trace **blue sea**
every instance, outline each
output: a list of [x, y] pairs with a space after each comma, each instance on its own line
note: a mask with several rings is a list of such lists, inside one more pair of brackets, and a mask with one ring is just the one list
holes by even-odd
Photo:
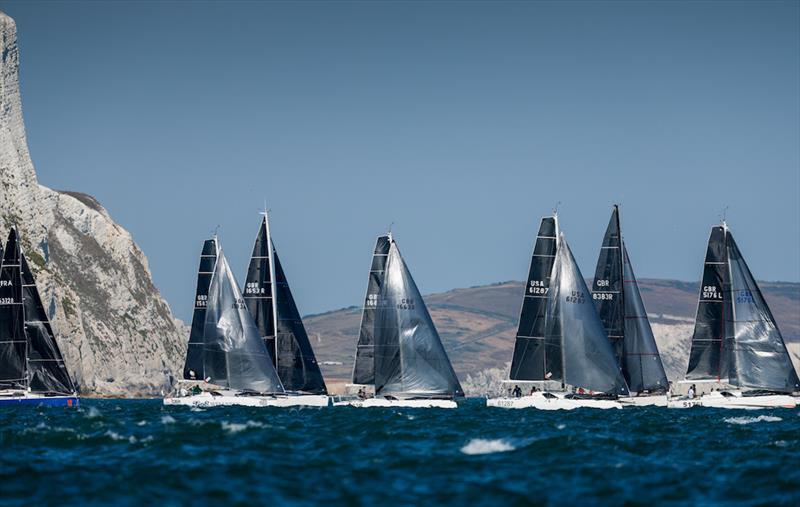
[[232, 408], [194, 409], [162, 406], [159, 400], [83, 400], [79, 409], [12, 407], [0, 412], [0, 505], [56, 504], [61, 505], [356, 505], [453, 505], [800, 505], [800, 410], [732, 411], [697, 408], [685, 410], [646, 408], [607, 411], [579, 410], [569, 412], [487, 409], [482, 399], [469, 399], [456, 410], [362, 409], [343, 407], [322, 409]]

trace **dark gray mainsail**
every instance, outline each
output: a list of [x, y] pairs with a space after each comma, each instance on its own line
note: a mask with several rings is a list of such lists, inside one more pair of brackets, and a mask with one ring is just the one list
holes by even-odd
[[732, 333], [726, 331], [726, 320], [730, 320], [732, 309], [729, 298], [724, 297], [725, 291], [729, 291], [729, 272], [727, 258], [725, 232], [722, 226], [712, 227], [708, 243], [693, 334], [691, 342], [691, 348], [686, 377], [687, 380], [714, 380], [724, 382], [728, 380], [728, 367], [729, 361], [725, 354], [723, 341], [726, 335], [730, 336]]
[[205, 376], [203, 356], [203, 339], [208, 293], [217, 258], [217, 241], [215, 237], [204, 241], [198, 271], [196, 293], [190, 335], [185, 363], [183, 371], [183, 378], [189, 380], [203, 380]]
[[384, 272], [389, 250], [390, 242], [388, 234], [377, 237], [371, 264], [367, 288], [362, 314], [359, 335], [354, 363], [352, 379], [352, 384], [371, 385], [375, 383], [374, 362], [374, 332], [376, 311], [381, 304], [380, 295], [384, 277]]
[[531, 262], [521, 309], [509, 377], [512, 380], [545, 380], [550, 378], [555, 370], [560, 372], [561, 355], [560, 342], [547, 343], [545, 335], [545, 325], [548, 293], [552, 269], [557, 247], [558, 226], [556, 215], [542, 218], [532, 254]]
[[647, 314], [628, 255], [627, 250], [623, 242], [623, 290], [625, 307], [624, 340], [622, 371], [630, 390], [637, 392], [647, 391], [652, 392], [664, 391], [669, 388], [669, 384]]
[[630, 389], [637, 392], [650, 391], [662, 391], [668, 389], [668, 382], [636, 280], [621, 233], [618, 206], [615, 205], [603, 241], [593, 282], [592, 295], [595, 306], [611, 343], [617, 362]]
[[375, 395], [389, 395], [400, 398], [431, 398], [463, 396], [463, 391], [445, 351], [440, 338], [416, 285], [394, 241], [390, 237], [390, 245], [380, 299], [386, 303], [376, 309], [374, 342], [375, 364]]
[[27, 341], [25, 333], [21, 271], [20, 252], [16, 230], [12, 228], [9, 233], [0, 271], [0, 389], [26, 389], [28, 384], [26, 357]]
[[248, 270], [245, 287], [245, 301], [283, 385], [286, 390], [326, 395], [327, 389], [319, 366], [270, 234], [268, 217], [265, 212], [257, 234]]
[[731, 362], [729, 369], [730, 384], [740, 387], [781, 392], [791, 392], [800, 390], [800, 382], [774, 318], [729, 229], [725, 227], [727, 243], [728, 264], [730, 272], [730, 292], [725, 292], [724, 296], [731, 299], [733, 338], [725, 342], [732, 345]]
[[628, 388], [618, 365], [604, 328], [592, 301], [591, 295], [569, 247], [562, 234], [560, 239], [548, 293], [547, 339], [559, 340], [562, 344], [563, 366], [560, 377], [565, 384], [603, 393], [622, 395], [628, 394]]
[[244, 302], [238, 286], [223, 252], [220, 248], [207, 298], [203, 353], [205, 376], [210, 378], [211, 383], [237, 390], [264, 393], [285, 392], [253, 320]]
[[37, 288], [33, 274], [29, 267], [24, 254], [20, 253], [25, 330], [28, 343], [27, 351], [29, 387], [34, 392], [41, 392], [63, 394], [71, 394], [76, 391], [75, 386], [69, 374], [64, 360], [55, 338], [54, 333]]

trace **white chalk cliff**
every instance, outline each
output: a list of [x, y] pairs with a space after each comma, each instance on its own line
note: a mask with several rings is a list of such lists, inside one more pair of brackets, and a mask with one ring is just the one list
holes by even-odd
[[70, 372], [84, 394], [112, 395], [127, 394], [157, 394], [164, 384], [165, 372], [181, 370], [187, 339], [184, 325], [172, 316], [170, 309], [153, 283], [146, 258], [127, 231], [114, 222], [106, 210], [93, 197], [75, 192], [56, 191], [39, 184], [28, 150], [22, 111], [18, 77], [19, 61], [16, 25], [13, 19], [0, 11], [0, 49], [2, 56], [0, 75], [0, 236], [5, 240], [10, 226], [16, 225], [21, 235], [23, 249], [35, 274], [38, 286], [55, 328], [58, 341]]

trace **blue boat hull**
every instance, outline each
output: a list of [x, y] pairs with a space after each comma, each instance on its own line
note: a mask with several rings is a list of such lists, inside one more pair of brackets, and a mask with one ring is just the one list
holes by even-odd
[[17, 406], [21, 405], [32, 406], [52, 406], [75, 407], [79, 407], [79, 398], [75, 396], [57, 396], [53, 397], [26, 397], [0, 398], [0, 406]]

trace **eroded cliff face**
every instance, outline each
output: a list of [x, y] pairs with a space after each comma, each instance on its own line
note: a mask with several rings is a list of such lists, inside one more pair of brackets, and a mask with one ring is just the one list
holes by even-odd
[[152, 281], [146, 258], [127, 231], [114, 222], [106, 210], [94, 198], [81, 193], [56, 191], [39, 184], [27, 147], [18, 80], [19, 58], [15, 22], [8, 16], [0, 12], [0, 159], [0, 235], [5, 240], [9, 227], [15, 225], [21, 234], [23, 249], [35, 274], [38, 286], [55, 327], [58, 341], [71, 374], [85, 394], [114, 395], [138, 395], [159, 394], [169, 371], [181, 371], [186, 345], [186, 327], [174, 317]]

